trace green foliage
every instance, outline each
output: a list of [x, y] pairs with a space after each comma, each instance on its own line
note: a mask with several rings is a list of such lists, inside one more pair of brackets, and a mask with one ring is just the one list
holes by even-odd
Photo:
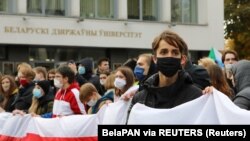
[[238, 52], [241, 59], [245, 58], [250, 59], [250, 0], [224, 0], [225, 14], [225, 38], [234, 40], [235, 44], [235, 45], [234, 49]]

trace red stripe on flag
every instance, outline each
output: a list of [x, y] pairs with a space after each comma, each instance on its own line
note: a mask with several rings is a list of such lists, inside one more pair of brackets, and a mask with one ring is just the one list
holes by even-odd
[[34, 134], [28, 133], [26, 137], [25, 136], [24, 141], [95, 141], [99, 140], [97, 138], [97, 136], [87, 137], [42, 137], [36, 134]]
[[0, 135], [0, 141], [21, 141], [24, 139], [21, 137], [12, 137], [10, 136]]

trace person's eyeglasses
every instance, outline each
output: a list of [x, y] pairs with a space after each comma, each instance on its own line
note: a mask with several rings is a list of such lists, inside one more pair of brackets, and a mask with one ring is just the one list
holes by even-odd
[[236, 60], [235, 58], [228, 58], [224, 60], [227, 61], [231, 61], [229, 60], [233, 61], [237, 61]]

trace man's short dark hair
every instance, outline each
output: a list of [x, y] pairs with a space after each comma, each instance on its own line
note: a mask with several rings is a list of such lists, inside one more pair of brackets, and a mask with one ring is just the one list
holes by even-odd
[[70, 84], [74, 82], [75, 80], [75, 74], [70, 67], [66, 66], [67, 65], [64, 65], [60, 66], [58, 69], [57, 67], [56, 73], [60, 73], [63, 77], [68, 77], [68, 83], [70, 83]]
[[99, 67], [100, 64], [101, 66], [101, 63], [105, 61], [105, 62], [109, 62], [109, 59], [107, 58], [103, 58], [99, 59], [97, 63]]
[[234, 54], [236, 62], [237, 61], [239, 61], [239, 57], [237, 52], [233, 50], [225, 50], [222, 54], [222, 62], [224, 63], [226, 55], [229, 54]]
[[187, 56], [188, 54], [188, 47], [186, 43], [177, 33], [171, 31], [165, 30], [167, 31], [163, 31], [159, 36], [155, 37], [155, 38], [152, 44], [152, 47], [154, 55], [156, 54], [156, 50], [158, 49], [160, 41], [163, 40], [169, 44], [175, 47], [179, 48], [179, 49], [181, 53], [182, 54]]

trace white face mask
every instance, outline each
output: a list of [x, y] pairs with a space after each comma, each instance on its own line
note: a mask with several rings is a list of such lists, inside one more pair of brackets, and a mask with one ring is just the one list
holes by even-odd
[[229, 71], [232, 69], [232, 64], [226, 64], [225, 67], [226, 70]]
[[59, 80], [55, 79], [54, 80], [54, 86], [60, 89], [60, 87], [61, 89], [63, 85], [62, 82], [61, 84]]
[[114, 84], [116, 88], [120, 89], [120, 90], [124, 88], [126, 84], [126, 81], [123, 79], [119, 78], [115, 78]]
[[105, 84], [106, 80], [102, 79], [100, 79], [100, 84], [103, 85]]
[[88, 101], [87, 104], [87, 105], [91, 107], [95, 105], [97, 102], [97, 100], [92, 99]]

